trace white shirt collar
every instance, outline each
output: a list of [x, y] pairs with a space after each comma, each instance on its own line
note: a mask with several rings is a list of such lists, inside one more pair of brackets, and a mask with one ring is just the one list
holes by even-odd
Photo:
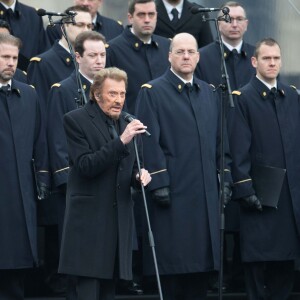
[[165, 7], [167, 11], [168, 15], [171, 21], [173, 18], [173, 14], [171, 12], [173, 8], [176, 8], [178, 11], [178, 18], [180, 18], [182, 13], [183, 7], [183, 2], [185, 1], [181, 0], [178, 5], [174, 6], [169, 3], [165, 0], [162, 0], [164, 5], [165, 5]]
[[241, 42], [236, 46], [234, 47], [223, 40], [222, 40], [224, 45], [231, 51], [234, 49], [235, 49], [239, 52], [237, 53], [241, 53], [241, 49], [242, 47], [243, 41], [239, 41]]
[[172, 68], [171, 66], [171, 70], [180, 80], [184, 82], [184, 84], [188, 83], [192, 83], [190, 84], [193, 85], [193, 76], [192, 79], [188, 81], [184, 79], [175, 73], [175, 72]]
[[3, 6], [7, 9], [11, 8], [13, 12], [15, 11], [16, 1], [17, 0], [15, 0], [11, 6], [7, 6], [5, 3], [1, 2]]
[[9, 85], [10, 89], [11, 89], [12, 84], [12, 80], [10, 79], [7, 83], [7, 84], [1, 84], [0, 82], [0, 88], [2, 88], [2, 86], [6, 86]]
[[[138, 38], [134, 32], [133, 27], [130, 27], [130, 29], [131, 33], [137, 37]], [[143, 43], [145, 44], [151, 44], [152, 40], [151, 38], [146, 42]]]
[[258, 79], [259, 80], [271, 90], [271, 88], [275, 87], [277, 90], [277, 80], [275, 80], [275, 84], [273, 85], [271, 85], [266, 82], [260, 78], [256, 75], [256, 79], [257, 77]]

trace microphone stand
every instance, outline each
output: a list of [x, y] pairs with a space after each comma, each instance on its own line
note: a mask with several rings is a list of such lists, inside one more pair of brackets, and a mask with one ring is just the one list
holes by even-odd
[[[76, 78], [78, 90], [78, 98], [74, 98], [77, 108], [83, 107], [87, 102], [85, 92], [83, 88], [79, 70], [78, 65], [76, 61], [75, 53], [71, 43], [68, 36], [65, 28], [65, 24], [71, 24], [76, 25], [76, 23], [74, 19], [76, 14], [71, 14], [68, 16], [62, 17], [60, 21], [56, 24], [61, 26], [62, 34], [66, 40], [67, 42], [70, 53], [75, 69]], [[55, 25], [52, 19], [52, 16], [48, 15], [49, 22], [49, 26], [55, 26]]]
[[219, 207], [220, 229], [220, 253], [219, 251], [220, 267], [218, 281], [218, 299], [221, 300], [223, 299], [223, 277], [224, 267], [223, 269], [224, 259], [223, 255], [224, 251], [224, 233], [225, 229], [224, 198], [224, 178], [225, 156], [225, 151], [224, 142], [226, 123], [226, 104], [229, 102], [230, 107], [234, 107], [233, 99], [226, 65], [224, 55], [224, 48], [219, 29], [218, 24], [219, 21], [231, 22], [229, 11], [225, 13], [223, 9], [223, 15], [216, 18], [210, 19], [205, 19], [203, 14], [204, 21], [214, 21], [216, 29], [217, 34], [217, 38], [220, 46], [221, 64], [221, 74], [222, 82], [220, 85], [215, 91], [219, 88], [222, 90], [221, 95], [221, 102], [220, 109], [221, 107], [220, 142], [220, 175], [219, 173], [220, 181], [220, 198]]
[[[143, 184], [141, 184], [141, 188], [144, 206], [148, 230], [148, 233], [149, 243], [152, 250], [152, 254], [154, 263], [155, 271], [157, 281], [159, 296], [159, 300], [163, 300], [163, 298], [160, 280], [156, 256], [154, 239], [151, 227], [149, 215], [146, 198], [145, 191]], [[137, 163], [139, 175], [140, 178], [141, 176], [141, 171], [140, 160], [137, 146], [136, 135], [133, 139], [134, 143], [135, 152]]]

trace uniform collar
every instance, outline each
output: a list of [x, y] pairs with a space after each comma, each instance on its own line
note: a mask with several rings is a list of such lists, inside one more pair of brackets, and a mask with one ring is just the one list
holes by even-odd
[[[140, 50], [145, 43], [142, 41], [135, 35], [131, 32], [131, 26], [127, 26], [123, 32], [124, 35], [126, 40], [128, 40], [131, 45], [136, 51], [140, 51]], [[153, 46], [157, 48], [159, 47], [159, 43], [156, 40], [155, 35], [152, 35], [151, 38], [151, 42], [149, 45]]]
[[171, 12], [173, 8], [176, 8], [178, 12], [178, 17], [180, 20], [180, 18], [182, 14], [183, 6], [183, 2], [185, 1], [181, 0], [180, 3], [175, 6], [172, 5], [165, 0], [162, 0], [163, 3], [166, 9], [167, 13], [169, 17], [169, 18], [173, 16]]
[[56, 50], [54, 50], [64, 62], [68, 66], [73, 63], [72, 61], [72, 57], [69, 51], [62, 45], [60, 43], [57, 39], [52, 47]]
[[[269, 87], [262, 81], [255, 76], [252, 80], [252, 83], [262, 98], [263, 99], [265, 100], [269, 98], [270, 92], [270, 85]], [[277, 82], [277, 90], [279, 95], [282, 96], [282, 100], [285, 96], [285, 91], [283, 87], [280, 82]]]
[[[187, 82], [176, 74], [170, 69], [168, 69], [166, 73], [166, 75], [169, 80], [176, 90], [180, 93], [183, 91], [184, 87]], [[193, 77], [193, 79], [191, 83], [193, 87], [197, 90], [200, 90], [200, 86], [199, 82], [197, 78]]]
[[[248, 57], [249, 54], [247, 52], [245, 48], [245, 45], [243, 41], [241, 45], [240, 51], [237, 51], [240, 53], [241, 57], [245, 58]], [[234, 47], [233, 46], [231, 50], [226, 46], [228, 45], [224, 43], [224, 58], [227, 59], [230, 57], [231, 52]], [[216, 42], [218, 45], [219, 48], [219, 43], [217, 40]], [[238, 50], [236, 46], [235, 49], [237, 49]]]

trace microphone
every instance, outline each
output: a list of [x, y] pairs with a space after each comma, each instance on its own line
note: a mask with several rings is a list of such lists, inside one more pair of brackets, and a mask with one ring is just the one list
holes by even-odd
[[38, 15], [41, 16], [46, 16], [44, 15], [51, 16], [55, 16], [64, 17], [71, 16], [75, 16], [77, 13], [73, 11], [68, 11], [67, 13], [53, 12], [49, 12], [44, 9], [38, 9], [37, 12]]
[[229, 10], [230, 11], [228, 7], [218, 8], [205, 8], [197, 6], [193, 6], [192, 8], [191, 6], [191, 13], [193, 14], [209, 12], [216, 11], [222, 11], [224, 15], [225, 15], [229, 14]]
[[[136, 120], [136, 117], [128, 113], [124, 113], [123, 116], [124, 120], [129, 123], [133, 121], [135, 118]], [[146, 130], [144, 134], [148, 137], [149, 137], [152, 135]]]

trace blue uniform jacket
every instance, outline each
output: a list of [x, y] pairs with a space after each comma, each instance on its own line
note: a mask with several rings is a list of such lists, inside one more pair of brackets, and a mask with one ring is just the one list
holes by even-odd
[[230, 135], [230, 146], [233, 160], [234, 198], [238, 199], [256, 193], [251, 176], [251, 167], [256, 164], [286, 169], [286, 177], [283, 184], [277, 209], [263, 206], [263, 212], [249, 211], [241, 208], [241, 240], [242, 260], [248, 262], [263, 261], [291, 260], [299, 257], [300, 243], [299, 235], [300, 229], [300, 188], [299, 184], [300, 160], [300, 110], [299, 97], [295, 89], [278, 82], [278, 91], [275, 101], [271, 95], [269, 89], [255, 76], [251, 81], [238, 92], [235, 109], [232, 118], [233, 124]]
[[126, 28], [122, 34], [110, 42], [107, 49], [107, 56], [106, 67], [117, 67], [125, 71], [128, 76], [128, 86], [126, 96], [126, 101], [127, 111], [134, 114], [136, 98], [141, 86], [145, 83], [153, 79], [158, 77], [164, 73], [169, 65], [168, 56], [170, 41], [167, 39], [156, 35], [152, 35], [151, 44], [145, 44], [133, 34], [132, 34], [129, 27]]

